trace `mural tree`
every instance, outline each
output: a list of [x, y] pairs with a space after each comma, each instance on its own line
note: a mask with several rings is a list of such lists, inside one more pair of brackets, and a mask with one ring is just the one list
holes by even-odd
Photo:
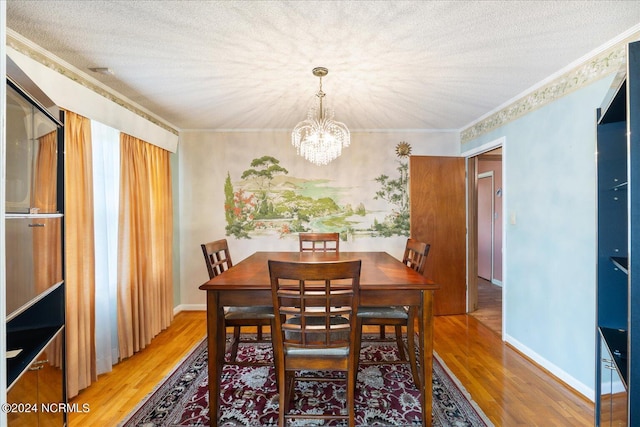
[[235, 236], [237, 238], [250, 238], [249, 233], [254, 229], [253, 216], [253, 212], [255, 209], [255, 198], [253, 194], [245, 194], [244, 189], [239, 189], [238, 191], [234, 191], [229, 172], [228, 173], [224, 186], [225, 202], [224, 206], [225, 212], [226, 228], [226, 234]]
[[225, 201], [224, 205], [225, 213], [225, 218], [227, 225], [231, 224], [235, 217], [233, 209], [234, 205], [234, 192], [233, 185], [231, 181], [230, 173], [228, 171], [224, 186]]
[[[372, 229], [377, 232], [382, 236], [387, 237], [394, 235], [398, 235], [409, 236], [410, 227], [409, 214], [409, 205], [408, 182], [409, 177], [408, 168], [408, 162], [399, 160], [397, 170], [399, 174], [398, 178], [393, 179], [383, 173], [374, 180], [381, 185], [381, 189], [375, 193], [374, 199], [379, 199], [384, 200], [395, 206], [383, 222], [375, 220]], [[396, 147], [396, 153], [401, 159], [409, 156], [411, 151], [410, 146], [404, 142], [400, 142]]]
[[273, 203], [269, 201], [269, 196], [273, 179], [276, 175], [283, 174], [288, 174], [288, 170], [281, 166], [279, 160], [271, 156], [264, 156], [254, 159], [251, 163], [251, 168], [244, 171], [241, 177], [244, 180], [253, 178], [258, 186], [259, 199], [257, 203], [255, 218], [260, 219], [267, 219], [276, 217]]

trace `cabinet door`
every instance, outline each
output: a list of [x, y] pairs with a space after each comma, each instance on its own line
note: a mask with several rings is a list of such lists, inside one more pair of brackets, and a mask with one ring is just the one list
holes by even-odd
[[10, 217], [5, 220], [6, 228], [6, 311], [9, 318], [28, 304], [36, 297], [62, 281], [61, 224], [61, 217]]
[[442, 287], [434, 295], [434, 315], [462, 314], [466, 312], [466, 213], [465, 184], [465, 159], [457, 157], [410, 156], [410, 217], [411, 237], [431, 245], [424, 274]]
[[39, 408], [37, 400], [38, 376], [38, 371], [30, 367], [13, 385], [7, 393], [7, 402], [13, 409], [7, 413], [7, 420], [8, 426], [38, 426]]
[[9, 426], [59, 427], [66, 424], [66, 414], [59, 404], [65, 403], [63, 382], [64, 376], [62, 365], [62, 357], [63, 335], [60, 331], [45, 349], [13, 385], [7, 394], [7, 403], [15, 405], [17, 410], [9, 412], [7, 418]]
[[622, 427], [627, 426], [627, 418], [628, 414], [627, 410], [628, 396], [620, 376], [616, 368], [616, 365], [605, 341], [601, 339], [601, 348], [602, 354], [600, 372], [601, 389], [599, 423], [599, 427]]

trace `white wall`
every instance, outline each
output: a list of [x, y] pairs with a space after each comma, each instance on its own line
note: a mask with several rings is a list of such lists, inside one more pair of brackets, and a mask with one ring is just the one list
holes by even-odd
[[[180, 296], [178, 309], [204, 309], [205, 293], [197, 288], [208, 279], [200, 244], [219, 238], [227, 238], [234, 263], [238, 262], [257, 250], [298, 250], [297, 236], [271, 236], [240, 239], [225, 235], [224, 198], [223, 186], [229, 170], [234, 180], [238, 177], [237, 171], [248, 167], [252, 159], [265, 155], [270, 155], [282, 160], [282, 164], [295, 176], [317, 179], [339, 180], [350, 183], [355, 187], [370, 184], [373, 177], [385, 172], [392, 177], [398, 164], [394, 148], [399, 141], [407, 141], [412, 147], [412, 154], [454, 156], [459, 154], [459, 141], [457, 133], [387, 133], [353, 132], [351, 146], [344, 150], [342, 156], [326, 166], [315, 166], [298, 156], [290, 142], [290, 133], [281, 131], [266, 132], [184, 132], [180, 134], [179, 151], [179, 185], [176, 191], [179, 207]], [[378, 238], [358, 237], [341, 243], [341, 250], [382, 250], [401, 259], [406, 237]]]
[[505, 240], [506, 262], [504, 266], [506, 322], [504, 336], [507, 341], [580, 392], [593, 399], [595, 375], [596, 208], [595, 127], [596, 110], [610, 88], [614, 76], [610, 75], [463, 145], [463, 152], [501, 137], [505, 137], [504, 157], [506, 176], [504, 215], [507, 221]]

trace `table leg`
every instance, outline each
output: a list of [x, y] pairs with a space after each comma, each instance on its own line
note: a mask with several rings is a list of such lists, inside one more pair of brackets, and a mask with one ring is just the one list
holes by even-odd
[[419, 337], [421, 360], [420, 367], [422, 380], [421, 383], [421, 390], [423, 414], [423, 423], [425, 427], [432, 427], [432, 397], [433, 391], [432, 386], [433, 364], [433, 291], [425, 290], [422, 293], [422, 304], [420, 308], [420, 328]]
[[210, 426], [214, 427], [218, 425], [220, 382], [225, 351], [225, 335], [223, 319], [224, 318], [223, 307], [219, 307], [219, 292], [209, 290], [207, 293], [207, 336], [208, 358], [208, 377], [209, 399], [209, 410]]

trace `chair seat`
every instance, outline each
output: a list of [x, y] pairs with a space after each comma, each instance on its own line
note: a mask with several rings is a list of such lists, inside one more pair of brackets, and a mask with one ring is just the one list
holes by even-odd
[[273, 307], [269, 306], [256, 306], [252, 307], [225, 307], [225, 319], [228, 320], [257, 319], [270, 319], [274, 318]]
[[360, 318], [379, 318], [402, 319], [408, 319], [408, 311], [405, 307], [401, 306], [379, 307], [368, 307], [359, 307], [357, 315]]

